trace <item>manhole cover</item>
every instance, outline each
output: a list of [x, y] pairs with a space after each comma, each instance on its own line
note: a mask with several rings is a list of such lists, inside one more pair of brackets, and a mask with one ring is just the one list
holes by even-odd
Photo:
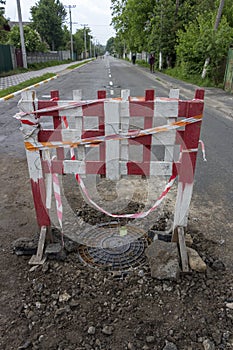
[[[92, 267], [103, 268], [111, 270], [117, 270], [126, 271], [144, 264], [146, 259], [145, 256], [144, 251], [148, 244], [146, 235], [144, 231], [134, 226], [128, 224], [124, 226], [117, 224], [111, 224], [106, 224], [93, 228], [85, 234], [92, 236], [92, 246], [81, 245], [79, 248], [79, 257], [82, 262]], [[91, 241], [90, 237], [89, 243]]]

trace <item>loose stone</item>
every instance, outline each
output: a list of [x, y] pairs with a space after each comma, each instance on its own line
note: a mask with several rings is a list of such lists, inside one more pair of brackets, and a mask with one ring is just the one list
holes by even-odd
[[93, 335], [94, 335], [96, 330], [94, 326], [90, 326], [88, 329], [88, 334]]

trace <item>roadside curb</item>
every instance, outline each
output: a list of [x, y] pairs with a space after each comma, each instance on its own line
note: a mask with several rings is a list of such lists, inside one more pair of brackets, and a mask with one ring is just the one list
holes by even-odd
[[0, 102], [9, 100], [10, 99], [23, 92], [24, 91], [30, 90], [31, 88], [36, 87], [37, 87], [52, 80], [57, 79], [59, 75], [58, 74], [53, 77], [49, 78], [35, 84], [25, 88], [17, 91], [11, 94], [5, 96], [1, 98], [0, 97]]
[[66, 74], [83, 66], [87, 64], [88, 63], [92, 62], [94, 60], [89, 60], [91, 61], [86, 61], [82, 63], [82, 64], [77, 67], [70, 69], [67, 68], [62, 71], [59, 72], [59, 74], [55, 74], [55, 76], [44, 80], [40, 82], [33, 85], [32, 85], [20, 90], [13, 93], [5, 96], [1, 98], [0, 99], [0, 103], [4, 101], [6, 101], [16, 96], [24, 91], [30, 90], [31, 88], [38, 87], [43, 84], [55, 79], [56, 79], [61, 75]]

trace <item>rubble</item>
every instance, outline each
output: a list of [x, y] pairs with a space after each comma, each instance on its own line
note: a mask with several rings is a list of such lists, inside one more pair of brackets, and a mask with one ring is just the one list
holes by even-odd
[[205, 272], [207, 268], [207, 266], [205, 262], [204, 262], [200, 256], [197, 251], [189, 247], [187, 247], [188, 258], [190, 267], [193, 270], [199, 272]]
[[146, 249], [145, 253], [148, 259], [151, 271], [151, 276], [160, 280], [168, 279], [169, 280], [176, 280], [178, 277], [180, 272], [179, 261], [179, 255], [178, 251], [177, 244], [173, 242], [166, 242], [158, 240], [152, 242], [150, 246]]

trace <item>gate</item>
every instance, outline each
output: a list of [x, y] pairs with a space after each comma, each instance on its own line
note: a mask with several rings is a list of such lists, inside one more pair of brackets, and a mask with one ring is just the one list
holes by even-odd
[[22, 53], [22, 49], [18, 48], [15, 49], [15, 54], [17, 67], [19, 67], [23, 68], [23, 60]]
[[[58, 91], [52, 91], [50, 100], [37, 100], [35, 92], [27, 91], [22, 94], [22, 98], [19, 104], [21, 112], [16, 116], [21, 122], [29, 169], [34, 202], [38, 224], [41, 229], [41, 242], [45, 237], [47, 228], [51, 227], [51, 221], [49, 212], [51, 197], [51, 191], [48, 186], [48, 175], [53, 183], [57, 209], [58, 220], [62, 230], [62, 206], [59, 185], [59, 175], [70, 173], [74, 174], [87, 201], [106, 214], [113, 217], [144, 218], [157, 208], [164, 199], [177, 177], [178, 181], [172, 239], [184, 247], [184, 229], [187, 225], [189, 208], [192, 195], [194, 176], [204, 104], [204, 90], [197, 89], [193, 100], [179, 100], [179, 89], [171, 89], [169, 98], [155, 97], [154, 90], [147, 90], [144, 97], [130, 97], [130, 90], [123, 90], [119, 99], [107, 99], [105, 91], [98, 91], [98, 99], [89, 101], [81, 101], [81, 90], [74, 91], [72, 101], [60, 101]], [[98, 174], [112, 180], [118, 180], [123, 176], [133, 175], [144, 176], [165, 176], [168, 180], [164, 190], [151, 208], [145, 212], [118, 215], [107, 212], [100, 207], [90, 198], [81, 177], [87, 174]], [[91, 145], [98, 149], [98, 159], [86, 159], [86, 151]], [[142, 155], [140, 160], [131, 161], [129, 156], [131, 147], [136, 147], [135, 155], [141, 150]], [[159, 145], [163, 145], [163, 158], [154, 160], [152, 156]], [[141, 127], [134, 128], [130, 127], [132, 119], [141, 121]], [[52, 128], [48, 129], [43, 122], [48, 117], [52, 118]], [[91, 128], [92, 120], [96, 120], [97, 127]], [[39, 259], [40, 260], [43, 252], [40, 247]], [[65, 154], [65, 150], [69, 150], [69, 155]]]
[[7, 72], [13, 69], [12, 59], [11, 54], [11, 50], [10, 45], [6, 45], [0, 44], [0, 73], [5, 72]]

